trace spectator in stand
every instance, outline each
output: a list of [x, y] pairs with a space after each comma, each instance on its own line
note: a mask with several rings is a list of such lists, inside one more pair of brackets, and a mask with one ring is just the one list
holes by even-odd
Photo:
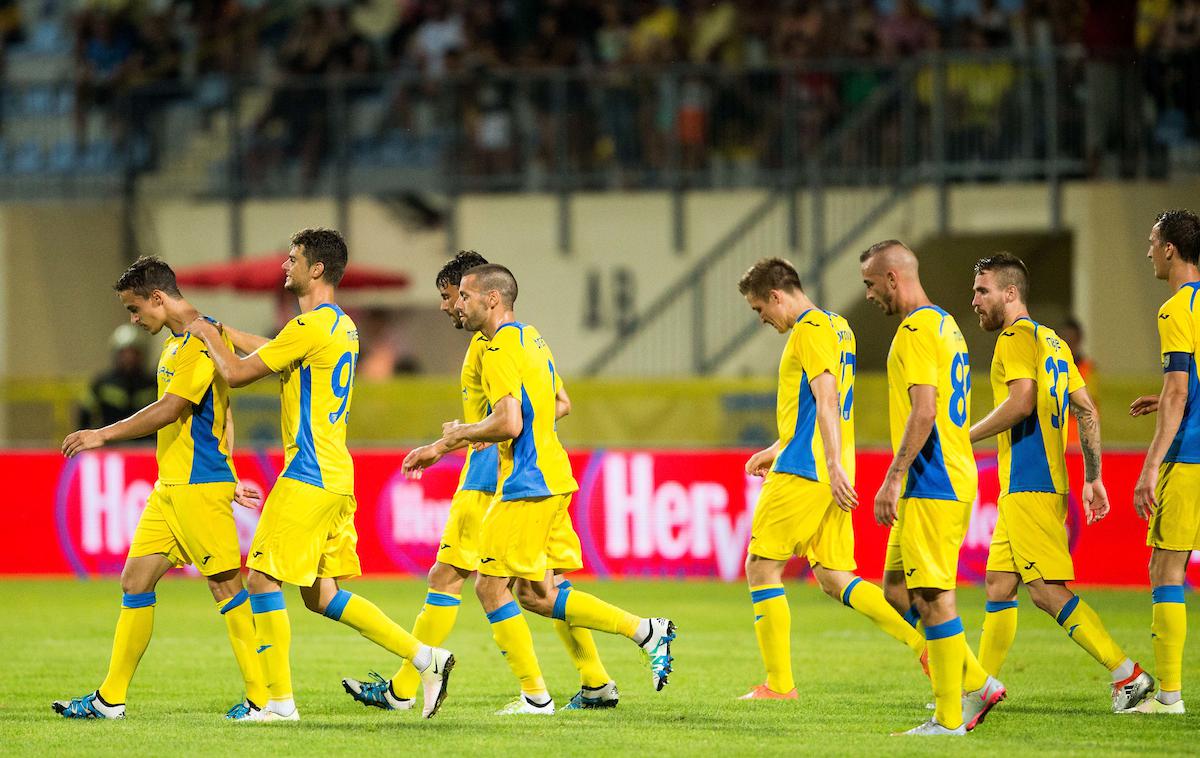
[[[80, 403], [78, 422], [79, 428], [101, 428], [132, 415], [157, 399], [157, 377], [145, 365], [145, 346], [143, 332], [131, 324], [122, 324], [111, 334], [112, 365], [92, 380]], [[153, 444], [157, 437], [151, 435], [115, 444], [132, 445]]]
[[82, 12], [77, 18], [75, 124], [77, 144], [83, 145], [87, 140], [87, 123], [90, 112], [94, 107], [102, 110], [115, 137], [114, 141], [120, 141], [124, 127], [116, 111], [118, 100], [124, 94], [132, 70], [135, 38], [134, 32], [124, 16], [114, 16], [103, 10]]
[[883, 54], [890, 59], [902, 58], [922, 52], [933, 45], [936, 28], [920, 7], [916, 0], [897, 0], [895, 11], [889, 16], [884, 17], [879, 30], [879, 37]]
[[438, 79], [446, 73], [446, 54], [462, 51], [466, 43], [462, 15], [457, 5], [452, 8], [447, 0], [426, 0], [424, 19], [417, 28], [410, 41], [408, 55], [428, 78]]
[[[1069, 316], [1058, 333], [1066, 343], [1071, 352], [1077, 368], [1094, 401], [1099, 405], [1099, 393], [1096, 379], [1094, 363], [1086, 353], [1083, 346], [1084, 342], [1084, 333], [1082, 325], [1074, 316]], [[1075, 449], [1079, 447], [1078, 427], [1073, 414], [1069, 414], [1068, 423], [1068, 445]]]

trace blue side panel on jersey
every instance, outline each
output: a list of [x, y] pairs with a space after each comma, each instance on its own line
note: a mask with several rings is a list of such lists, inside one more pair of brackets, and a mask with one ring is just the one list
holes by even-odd
[[220, 450], [219, 441], [213, 433], [215, 418], [213, 387], [210, 385], [200, 403], [193, 406], [191, 422], [191, 435], [193, 446], [193, 456], [189, 484], [197, 484], [236, 481], [226, 456]]
[[333, 311], [336, 315], [334, 323], [330, 330], [330, 334], [333, 334], [339, 322], [341, 317], [345, 315], [341, 308], [335, 304], [326, 303], [315, 307], [314, 312], [323, 308], [327, 308]]
[[494, 493], [497, 487], [499, 459], [497, 445], [492, 445], [479, 451], [470, 451], [466, 461], [467, 471], [461, 490]]
[[1011, 428], [1011, 451], [1009, 479], [1009, 492], [1055, 492], [1056, 490], [1049, 467], [1048, 458], [1036, 411], [1025, 419]]
[[958, 497], [951, 483], [940, 442], [938, 430], [935, 424], [923, 447], [912, 463], [909, 470], [904, 497], [947, 500], [957, 500]]
[[323, 488], [323, 478], [317, 458], [312, 428], [312, 367], [300, 367], [300, 416], [295, 441], [298, 449], [282, 476]]
[[521, 395], [522, 419], [522, 430], [513, 442], [513, 456], [514, 460], [512, 474], [504, 481], [502, 499], [506, 501], [545, 497], [551, 494], [542, 473], [538, 467], [537, 454], [533, 431], [534, 417], [534, 409], [523, 385]]
[[1176, 434], [1164, 458], [1164, 462], [1200, 463], [1200, 375], [1198, 375], [1196, 362], [1194, 356], [1188, 371], [1188, 390], [1184, 414]]
[[805, 371], [801, 377], [796, 422], [792, 438], [778, 456], [774, 470], [803, 477], [812, 480], [818, 480], [816, 462], [813, 453], [813, 439], [816, 422], [816, 403]]

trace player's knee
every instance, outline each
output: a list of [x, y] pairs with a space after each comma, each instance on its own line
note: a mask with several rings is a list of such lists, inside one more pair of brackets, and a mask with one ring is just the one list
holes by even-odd
[[124, 594], [138, 594], [152, 591], [155, 587], [155, 583], [139, 573], [131, 570], [127, 565], [123, 570], [121, 576], [121, 589]]
[[307, 609], [315, 613], [320, 615], [324, 613], [326, 604], [322, 602], [319, 593], [301, 593], [304, 604]]

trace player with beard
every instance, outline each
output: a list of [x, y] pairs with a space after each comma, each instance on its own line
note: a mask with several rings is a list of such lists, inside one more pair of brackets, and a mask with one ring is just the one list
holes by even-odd
[[1112, 711], [1118, 712], [1137, 706], [1154, 691], [1154, 681], [1112, 639], [1095, 611], [1066, 585], [1075, 578], [1065, 525], [1069, 487], [1065, 457], [1068, 407], [1077, 420], [1085, 468], [1085, 481], [1082, 494], [1087, 524], [1098, 523], [1109, 511], [1109, 501], [1101, 476], [1101, 443], [1098, 412], [1076, 367], [1069, 346], [1053, 330], [1032, 320], [1028, 312], [1029, 273], [1021, 259], [1003, 252], [976, 262], [972, 305], [984, 331], [999, 332], [990, 369], [995, 409], [969, 430], [972, 444], [997, 435], [1000, 488], [998, 518], [990, 547], [986, 573], [987, 603], [979, 649], [980, 663], [991, 676], [997, 676], [1017, 632], [1017, 588], [1023, 582], [1034, 604], [1054, 618], [1073, 640], [1112, 674]]

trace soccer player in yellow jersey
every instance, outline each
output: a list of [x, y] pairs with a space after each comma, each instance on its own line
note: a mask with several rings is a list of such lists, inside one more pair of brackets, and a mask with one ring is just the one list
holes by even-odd
[[1167, 280], [1174, 294], [1160, 307], [1157, 320], [1164, 376], [1160, 396], [1136, 399], [1130, 413], [1136, 416], [1158, 411], [1157, 424], [1133, 496], [1138, 515], [1149, 520], [1148, 544], [1153, 547], [1149, 570], [1153, 591], [1152, 632], [1159, 691], [1155, 698], [1144, 700], [1133, 711], [1148, 714], [1183, 714], [1185, 710], [1181, 695], [1183, 650], [1187, 630], [1184, 585], [1190, 552], [1200, 549], [1200, 381], [1196, 359], [1200, 358], [1200, 267], [1200, 217], [1184, 209], [1161, 212], [1151, 230], [1147, 255], [1157, 279]]
[[345, 444], [359, 344], [356, 325], [335, 303], [336, 288], [344, 273], [348, 255], [342, 235], [327, 229], [305, 229], [294, 235], [282, 267], [285, 288], [298, 297], [301, 312], [271, 341], [228, 329], [233, 344], [248, 355], [238, 359], [220, 338], [217, 327], [201, 318], [189, 326], [207, 344], [218, 373], [233, 387], [240, 387], [273, 373], [280, 373], [281, 413], [285, 458], [284, 470], [267, 498], [248, 556], [250, 600], [270, 697], [266, 707], [249, 711], [243, 721], [295, 721], [300, 718], [293, 698], [289, 655], [291, 632], [281, 586], [284, 582], [297, 585], [307, 608], [353, 628], [372, 642], [411, 662], [423, 676], [425, 718], [435, 715], [444, 697], [454, 658], [448, 651], [423, 644], [363, 597], [340, 588], [337, 581], [360, 575], [356, 544], [353, 462]]
[[987, 604], [979, 650], [980, 663], [990, 675], [997, 676], [1017, 632], [1017, 587], [1024, 582], [1034, 604], [1057, 620], [1069, 637], [1112, 673], [1112, 709], [1117, 712], [1136, 706], [1153, 692], [1154, 682], [1112, 639], [1095, 611], [1066, 585], [1075, 578], [1065, 525], [1069, 487], [1065, 463], [1068, 407], [1077, 420], [1086, 473], [1082, 496], [1088, 525], [1105, 517], [1110, 507], [1101, 475], [1101, 443], [1098, 412], [1075, 365], [1069, 346], [1052, 330], [1031, 320], [1028, 311], [1029, 274], [1022, 260], [1010, 254], [1002, 252], [976, 262], [972, 305], [984, 330], [999, 333], [990, 369], [995, 409], [970, 429], [972, 443], [998, 435], [999, 511], [987, 562]]
[[908, 609], [912, 600], [923, 625], [928, 649], [928, 665], [935, 698], [935, 715], [905, 735], [961, 735], [974, 728], [1005, 694], [1003, 685], [984, 671], [966, 643], [955, 600], [958, 557], [977, 490], [977, 472], [969, 437], [971, 375], [966, 344], [953, 317], [930, 301], [921, 285], [916, 254], [896, 239], [873, 244], [860, 258], [867, 299], [888, 315], [903, 316], [888, 354], [889, 415], [894, 458], [873, 503], [877, 523], [891, 526], [884, 566], [885, 593], [898, 612]]
[[256, 490], [238, 482], [231, 457], [233, 431], [226, 383], [217, 375], [202, 342], [186, 330], [199, 313], [181, 294], [171, 267], [156, 257], [141, 257], [123, 273], [114, 287], [134, 324], [156, 335], [165, 327], [172, 333], [164, 344], [158, 366], [158, 399], [132, 416], [103, 428], [79, 430], [67, 436], [61, 448], [67, 458], [112, 442], [142, 437], [157, 430], [158, 478], [137, 525], [121, 577], [123, 599], [107, 675], [97, 691], [83, 697], [54, 703], [55, 710], [68, 718], [124, 718], [127, 689], [152, 634], [157, 582], [173, 567], [192, 563], [205, 577], [225, 623], [246, 688], [246, 700], [230, 709], [231, 718], [266, 703], [266, 682], [257, 656], [254, 626], [240, 572], [241, 556], [231, 502], [253, 508], [262, 496]]
[[766, 477], [755, 512], [745, 568], [755, 613], [754, 627], [768, 678], [741, 699], [797, 699], [790, 658], [790, 611], [781, 579], [791, 556], [806, 556], [823, 591], [864, 615], [920, 656], [925, 650], [925, 639], [887, 602], [880, 588], [855, 576], [853, 528], [850, 513], [859, 503], [853, 484], [855, 468], [853, 410], [853, 388], [856, 360], [855, 337], [844, 317], [818, 309], [803, 291], [798, 273], [790, 262], [775, 257], [758, 261], [741, 278], [737, 287], [762, 322], [789, 336], [780, 361], [777, 400], [778, 439], [774, 444], [750, 457], [746, 465], [747, 474]]
[[[427, 644], [441, 645], [453, 628], [460, 604], [463, 582], [479, 568], [478, 542], [482, 517], [494, 496], [499, 466], [496, 445], [476, 450], [470, 446], [451, 505], [436, 561], [429, 573], [429, 590], [426, 601], [413, 626], [413, 635]], [[620, 695], [602, 663], [590, 630], [555, 619], [553, 624], [581, 675], [581, 689], [566, 708], [571, 709], [616, 707]], [[373, 682], [343, 679], [343, 686], [355, 699], [365, 705], [391, 710], [411, 708], [418, 683], [417, 671], [407, 661], [390, 681], [377, 676]], [[482, 385], [482, 357], [489, 341], [481, 334], [473, 332], [461, 371], [461, 388], [465, 423], [476, 423], [488, 415], [489, 407]], [[465, 327], [455, 306], [463, 271], [488, 262], [476, 251], [460, 251], [436, 276], [435, 283], [441, 298], [441, 308], [457, 330]], [[553, 542], [566, 550], [551, 550], [547, 555], [549, 569], [557, 576], [559, 588], [571, 588], [572, 584], [560, 575], [582, 567], [580, 544], [571, 531], [571, 538]], [[413, 450], [405, 459], [410, 468], [423, 460], [425, 467], [442, 458], [445, 452], [437, 442]], [[569, 408], [569, 399], [560, 385], [555, 416], [561, 418]], [[569, 531], [569, 513], [561, 512], [566, 524], [556, 525], [558, 531]]]
[[[566, 622], [572, 626], [621, 634], [636, 642], [650, 656], [652, 679], [657, 689], [664, 687], [672, 667], [670, 648], [676, 629], [668, 618], [640, 618], [573, 587], [556, 586], [547, 578], [548, 556], [563, 549], [562, 542], [578, 548], [578, 538], [565, 515], [577, 486], [556, 430], [557, 404], [561, 385], [549, 347], [534, 327], [518, 322], [513, 311], [518, 285], [508, 268], [490, 263], [467, 271], [460, 282], [458, 306], [465, 328], [480, 332], [488, 341], [482, 364], [483, 389], [492, 410], [482, 421], [468, 425], [454, 420], [444, 424], [439, 449], [449, 451], [470, 444], [496, 444], [499, 456], [498, 491], [485, 514], [479, 542], [480, 566], [475, 591], [490, 622], [494, 638], [521, 685], [521, 696], [497, 714], [554, 714], [554, 704], [543, 679], [527, 624], [513, 595], [514, 588], [528, 610]], [[405, 472], [412, 477], [433, 461], [433, 457], [406, 460]]]

